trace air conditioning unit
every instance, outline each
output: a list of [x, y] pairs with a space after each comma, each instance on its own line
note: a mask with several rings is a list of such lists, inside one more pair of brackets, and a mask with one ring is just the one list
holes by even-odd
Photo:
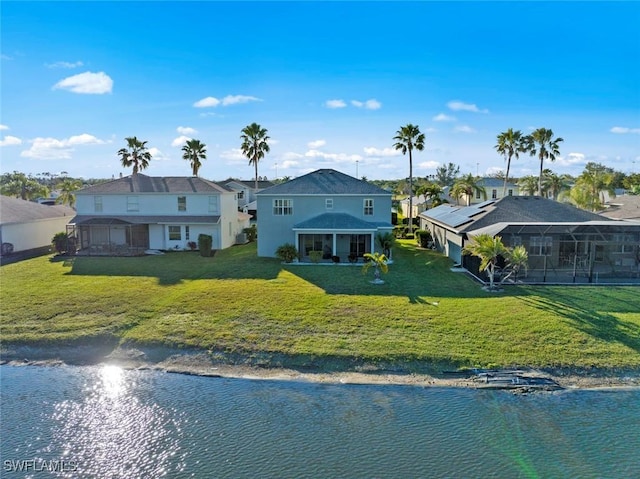
[[236, 244], [245, 244], [248, 242], [246, 233], [240, 233], [236, 235]]

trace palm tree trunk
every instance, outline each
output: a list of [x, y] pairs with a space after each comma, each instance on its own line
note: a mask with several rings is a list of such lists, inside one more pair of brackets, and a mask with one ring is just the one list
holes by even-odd
[[506, 195], [507, 186], [510, 168], [510, 166], [511, 156], [509, 156], [507, 160], [507, 165], [504, 183], [502, 197], [505, 197]]
[[409, 180], [410, 184], [409, 203], [409, 221], [408, 228], [409, 226], [408, 232], [410, 236], [413, 230], [412, 203], [413, 188], [412, 167], [412, 150], [410, 147], [409, 150], [410, 175]]
[[254, 186], [256, 193], [258, 189], [258, 162], [257, 158], [254, 158], [255, 174], [255, 182]]
[[540, 158], [540, 168], [538, 186], [538, 193], [541, 198], [542, 196], [542, 188], [543, 168], [543, 163], [544, 159], [541, 155]]

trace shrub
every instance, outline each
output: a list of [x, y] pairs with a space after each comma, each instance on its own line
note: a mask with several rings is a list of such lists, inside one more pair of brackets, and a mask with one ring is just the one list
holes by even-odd
[[429, 248], [431, 243], [432, 243], [432, 236], [429, 230], [416, 230], [415, 233], [416, 238], [419, 245], [424, 248]]
[[251, 227], [243, 229], [243, 232], [247, 235], [247, 239], [250, 243], [251, 242], [255, 241], [257, 238], [257, 228], [255, 224], [254, 223]]
[[200, 234], [198, 237], [198, 247], [200, 251], [200, 255], [203, 257], [207, 257], [211, 256], [212, 246], [212, 235]]
[[297, 249], [294, 244], [286, 243], [277, 248], [275, 253], [278, 258], [287, 263], [291, 263], [294, 259], [298, 257], [298, 253]]
[[322, 251], [318, 251], [314, 250], [309, 252], [309, 255], [311, 262], [316, 263], [320, 263], [318, 262], [322, 259], [323, 253]]
[[52, 239], [52, 245], [57, 253], [60, 254], [66, 253], [69, 249], [69, 236], [64, 232], [59, 232], [54, 235]]
[[193, 241], [189, 241], [187, 244], [189, 248], [193, 251], [197, 249], [197, 243]]

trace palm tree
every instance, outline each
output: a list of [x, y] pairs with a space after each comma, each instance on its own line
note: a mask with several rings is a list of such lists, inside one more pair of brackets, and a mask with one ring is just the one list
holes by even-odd
[[524, 150], [529, 152], [532, 157], [537, 155], [540, 161], [540, 166], [538, 182], [538, 194], [542, 197], [542, 188], [543, 176], [544, 160], [548, 159], [555, 162], [556, 157], [560, 155], [559, 147], [559, 143], [564, 142], [563, 138], [554, 138], [553, 130], [544, 128], [539, 128], [530, 135], [525, 137], [524, 141], [526, 146]]
[[549, 169], [545, 169], [543, 173], [543, 190], [545, 194], [550, 193], [552, 198], [557, 201], [560, 194], [562, 192], [569, 189], [570, 185], [569, 184], [570, 176], [565, 174], [559, 176], [553, 172]]
[[480, 186], [476, 177], [471, 174], [468, 174], [456, 180], [451, 190], [451, 195], [458, 200], [463, 196], [466, 196], [467, 207], [471, 204], [471, 199], [474, 194], [482, 196], [486, 201], [487, 195], [484, 187]]
[[133, 166], [133, 173], [135, 176], [138, 172], [147, 168], [152, 158], [151, 154], [146, 147], [147, 141], [139, 141], [136, 136], [125, 138], [128, 147], [120, 149], [117, 153], [121, 158], [121, 162], [122, 166], [127, 167]]
[[378, 252], [372, 253], [365, 253], [363, 256], [365, 262], [363, 266], [362, 273], [366, 274], [370, 267], [374, 267], [374, 280], [370, 282], [374, 284], [381, 284], [385, 282], [380, 278], [380, 272], [384, 273], [388, 272], [387, 258], [385, 255]]
[[413, 225], [412, 210], [413, 181], [412, 170], [412, 152], [414, 148], [419, 151], [424, 150], [425, 139], [425, 135], [421, 133], [417, 125], [407, 124], [406, 126], [402, 126], [396, 133], [396, 135], [393, 139], [397, 142], [393, 145], [396, 150], [400, 150], [404, 156], [404, 154], [409, 153], [409, 227], [408, 233], [412, 234]]
[[518, 181], [518, 185], [521, 192], [525, 193], [530, 196], [534, 195], [538, 187], [538, 180], [534, 175], [530, 175], [522, 177]]
[[74, 192], [81, 188], [82, 184], [80, 180], [73, 179], [69, 178], [66, 178], [60, 182], [57, 187], [61, 191], [57, 199], [56, 198], [56, 203], [63, 204], [68, 204], [72, 209], [75, 205], [76, 198]]
[[24, 200], [34, 200], [40, 197], [49, 197], [49, 189], [44, 185], [40, 183], [30, 175], [28, 176], [23, 173], [15, 171], [12, 173], [4, 173], [0, 179], [0, 192], [2, 195], [20, 198]]
[[419, 187], [416, 193], [418, 196], [423, 195], [428, 199], [432, 200], [432, 205], [438, 202], [440, 198], [443, 193], [443, 187], [436, 183], [427, 182]]
[[608, 192], [610, 196], [615, 197], [615, 189], [613, 185], [614, 179], [614, 170], [597, 163], [589, 162], [585, 167], [584, 171], [578, 178], [575, 185], [570, 194], [572, 200], [578, 207], [595, 212], [603, 209], [604, 199], [600, 197], [603, 191]]
[[508, 253], [508, 248], [502, 242], [501, 237], [494, 237], [488, 234], [480, 234], [472, 239], [463, 249], [464, 252], [480, 258], [481, 261], [480, 266], [480, 271], [486, 271], [489, 279], [489, 290], [495, 289], [494, 280], [499, 256], [505, 257]]
[[497, 143], [494, 147], [498, 153], [504, 156], [507, 162], [506, 172], [505, 176], [502, 197], [506, 196], [507, 185], [508, 181], [511, 161], [512, 157], [519, 158], [519, 153], [525, 152], [526, 145], [523, 141], [523, 136], [521, 130], [514, 131], [511, 127], [507, 131], [500, 133], [497, 137]]
[[255, 189], [258, 190], [258, 163], [270, 150], [268, 142], [267, 129], [263, 128], [255, 122], [243, 128], [241, 137], [242, 141], [241, 149], [243, 154], [249, 159], [249, 165], [253, 164], [255, 168]]
[[201, 160], [206, 159], [206, 145], [195, 139], [192, 139], [187, 141], [185, 145], [182, 147], [183, 155], [183, 159], [189, 161], [192, 168], [193, 176], [198, 176], [198, 172], [201, 166]]

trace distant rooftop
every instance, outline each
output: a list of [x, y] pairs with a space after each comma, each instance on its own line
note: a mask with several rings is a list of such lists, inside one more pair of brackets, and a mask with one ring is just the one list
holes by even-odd
[[75, 210], [67, 206], [59, 205], [52, 206], [46, 205], [11, 197], [0, 195], [0, 222], [3, 224], [18, 223], [69, 216], [71, 218], [76, 214]]
[[102, 183], [79, 190], [76, 194], [111, 194], [134, 193], [214, 193], [230, 192], [231, 190], [214, 182], [198, 177], [151, 177], [138, 173], [138, 174], [125, 177]]
[[390, 196], [391, 193], [377, 186], [350, 176], [332, 169], [320, 169], [278, 185], [273, 186], [258, 193], [258, 195], [381, 195]]

